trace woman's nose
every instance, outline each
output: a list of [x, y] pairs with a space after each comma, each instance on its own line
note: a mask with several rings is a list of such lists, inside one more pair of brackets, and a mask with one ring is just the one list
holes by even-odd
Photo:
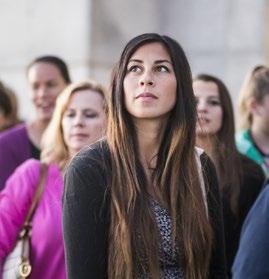
[[198, 101], [197, 106], [197, 111], [203, 112], [207, 110], [207, 106], [205, 102], [201, 101]]
[[152, 75], [152, 74], [147, 71], [141, 76], [140, 83], [140, 85], [144, 86], [146, 85], [153, 86], [155, 84], [154, 79]]
[[46, 96], [47, 95], [47, 91], [45, 87], [44, 86], [37, 89], [39, 90], [36, 91], [36, 95], [40, 98], [42, 98]]
[[83, 115], [78, 114], [75, 118], [74, 121], [74, 125], [77, 126], [83, 126], [84, 124], [84, 119]]

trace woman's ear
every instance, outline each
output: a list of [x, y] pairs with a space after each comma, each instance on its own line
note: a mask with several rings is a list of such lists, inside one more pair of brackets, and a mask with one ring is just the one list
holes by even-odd
[[264, 104], [264, 100], [258, 101], [253, 97], [249, 100], [250, 104], [249, 102], [249, 108], [252, 115], [255, 116], [255, 115], [259, 117], [263, 117], [264, 115], [265, 110], [266, 108]]
[[247, 106], [252, 115], [260, 116], [261, 114], [261, 109], [262, 103], [257, 101], [256, 98], [252, 97], [248, 100], [247, 105]]

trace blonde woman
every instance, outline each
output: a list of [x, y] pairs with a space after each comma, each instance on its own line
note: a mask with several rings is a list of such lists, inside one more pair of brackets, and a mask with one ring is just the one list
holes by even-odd
[[240, 152], [258, 163], [262, 167], [264, 172], [267, 177], [269, 176], [269, 67], [262, 65], [255, 67], [246, 77], [241, 89], [239, 99], [239, 113], [238, 117], [239, 123], [239, 132], [236, 138], [237, 146]]
[[[52, 120], [49, 125], [44, 135], [42, 144], [43, 148], [41, 155], [41, 162], [48, 164], [48, 172], [45, 187], [41, 198], [32, 220], [32, 242], [31, 251], [33, 268], [31, 278], [37, 278], [42, 279], [53, 278], [62, 279], [66, 278], [62, 233], [61, 210], [61, 199], [63, 191], [63, 182], [62, 173], [66, 165], [70, 160], [81, 148], [94, 142], [102, 137], [105, 127], [106, 122], [104, 90], [100, 85], [90, 81], [86, 81], [69, 85], [57, 99], [56, 105]], [[12, 249], [29, 209], [39, 179], [40, 161], [34, 159], [30, 159], [17, 168], [13, 175], [8, 180], [5, 188], [0, 194], [0, 262], [2, 267], [5, 257]]]

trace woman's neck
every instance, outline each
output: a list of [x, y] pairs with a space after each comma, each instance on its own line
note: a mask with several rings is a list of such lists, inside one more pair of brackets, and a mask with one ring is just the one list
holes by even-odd
[[31, 142], [38, 148], [40, 148], [40, 144], [42, 136], [49, 122], [50, 121], [34, 120], [29, 122], [28, 122], [26, 126], [27, 126], [27, 131]]
[[268, 154], [269, 152], [269, 133], [265, 132], [257, 125], [252, 125], [251, 129], [251, 135], [255, 143], [258, 147], [263, 153]]
[[160, 120], [153, 121], [153, 120], [139, 120], [134, 121], [137, 133], [138, 144], [139, 148], [139, 156], [142, 164], [145, 169], [154, 169], [156, 166], [156, 162], [158, 153], [163, 136], [165, 128], [164, 121], [160, 122]]
[[208, 135], [204, 135], [206, 136], [196, 136], [196, 145], [204, 150], [209, 157], [210, 157], [212, 161], [214, 157], [214, 145], [210, 136]]

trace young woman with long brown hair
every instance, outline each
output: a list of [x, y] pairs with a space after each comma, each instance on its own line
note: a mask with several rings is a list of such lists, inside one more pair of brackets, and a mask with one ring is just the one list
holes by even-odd
[[223, 203], [224, 230], [225, 234], [226, 255], [229, 277], [231, 267], [238, 247], [241, 229], [244, 220], [248, 212], [258, 195], [263, 185], [264, 177], [262, 170], [259, 165], [237, 151], [235, 141], [235, 128], [232, 102], [227, 88], [223, 82], [218, 78], [214, 76], [206, 74], [200, 74], [194, 78], [193, 87], [197, 103], [198, 120], [196, 132], [196, 143], [199, 147], [203, 148], [213, 161], [216, 167], [219, 180], [219, 184]]
[[72, 161], [66, 173], [63, 206], [64, 238], [67, 264], [68, 278], [155, 278], [186, 278], [190, 279], [215, 278], [225, 278], [225, 268], [222, 219], [216, 175], [213, 165], [205, 154], [201, 155], [194, 145], [195, 141], [196, 110], [190, 68], [183, 50], [176, 41], [167, 36], [149, 33], [135, 37], [126, 45], [116, 68], [113, 72], [112, 87], [110, 99], [107, 138], [79, 153]]

